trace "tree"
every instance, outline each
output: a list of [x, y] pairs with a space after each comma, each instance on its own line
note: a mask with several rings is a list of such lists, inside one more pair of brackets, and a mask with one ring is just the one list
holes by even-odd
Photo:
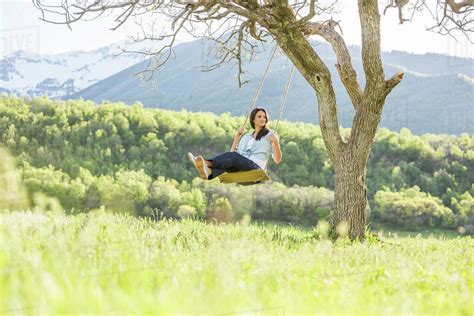
[[[385, 100], [390, 91], [397, 86], [403, 77], [403, 73], [398, 73], [386, 80], [381, 60], [380, 37], [380, 14], [377, 0], [358, 0], [359, 17], [361, 28], [363, 66], [366, 80], [364, 88], [360, 85], [344, 40], [338, 30], [338, 23], [334, 20], [316, 21], [321, 14], [334, 12], [334, 2], [321, 6], [317, 0], [292, 1], [283, 0], [101, 0], [72, 2], [64, 0], [57, 0], [58, 5], [44, 4], [42, 0], [32, 0], [42, 12], [42, 20], [53, 23], [70, 25], [78, 21], [94, 18], [113, 12], [118, 12], [112, 29], [116, 30], [132, 16], [138, 18], [146, 14], [169, 19], [171, 32], [157, 35], [153, 24], [148, 31], [142, 26], [143, 35], [139, 40], [161, 40], [165, 43], [159, 50], [144, 52], [152, 57], [144, 74], [148, 72], [152, 75], [156, 69], [173, 56], [172, 48], [178, 33], [188, 32], [198, 37], [212, 38], [218, 45], [217, 53], [218, 61], [210, 69], [230, 60], [236, 60], [239, 66], [238, 81], [242, 84], [241, 76], [243, 72], [242, 57], [244, 52], [252, 54], [258, 51], [259, 43], [272, 38], [292, 62], [314, 90], [318, 99], [319, 120], [324, 143], [335, 170], [335, 205], [330, 218], [331, 233], [335, 238], [338, 225], [349, 227], [350, 238], [365, 238], [367, 192], [365, 184], [366, 163], [381, 116]], [[311, 35], [320, 36], [331, 44], [337, 58], [336, 68], [353, 104], [355, 115], [350, 135], [346, 140], [342, 138], [338, 122], [336, 98], [329, 69], [307, 39]], [[433, 12], [444, 14], [447, 18], [437, 22], [449, 29], [451, 34], [453, 19], [448, 13], [455, 13], [464, 16], [464, 23], [454, 23], [454, 29], [458, 29], [469, 35], [471, 0], [460, 2], [438, 0]], [[404, 7], [410, 0], [393, 0], [390, 4], [399, 9], [402, 24], [405, 20], [402, 15]], [[428, 1], [419, 1], [412, 6], [413, 12], [422, 9], [421, 4], [429, 9]], [[443, 2], [447, 4], [451, 11], [441, 11]]]

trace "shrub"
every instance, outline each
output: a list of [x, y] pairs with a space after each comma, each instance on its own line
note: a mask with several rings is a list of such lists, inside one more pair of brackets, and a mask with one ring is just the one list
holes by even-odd
[[214, 202], [208, 214], [208, 218], [214, 220], [218, 223], [228, 223], [232, 221], [233, 219], [233, 209], [231, 204], [227, 198], [223, 197], [218, 197]]
[[454, 227], [454, 216], [451, 210], [443, 205], [442, 200], [427, 193], [421, 192], [418, 186], [413, 187], [396, 192], [382, 190], [377, 192], [374, 199], [375, 203], [375, 208], [374, 212], [375, 217], [385, 222], [401, 226], [408, 229], [415, 229], [423, 227], [433, 227], [437, 226], [450, 227]]
[[467, 191], [458, 198], [451, 198], [451, 204], [453, 209], [456, 213], [456, 224], [464, 227], [466, 232], [470, 234], [474, 234], [474, 199], [468, 191]]
[[0, 211], [5, 209], [14, 210], [26, 209], [28, 206], [26, 191], [24, 187], [19, 174], [15, 167], [15, 163], [13, 158], [8, 151], [0, 147]]
[[177, 213], [180, 218], [187, 218], [192, 216], [196, 214], [196, 208], [192, 206], [188, 205], [181, 205], [178, 210]]
[[167, 180], [166, 181], [164, 177], [160, 177], [152, 183], [150, 188], [148, 200], [148, 206], [151, 208], [160, 212], [166, 217], [176, 217], [178, 209], [181, 204], [181, 191], [177, 188], [178, 184], [177, 181], [171, 180]]

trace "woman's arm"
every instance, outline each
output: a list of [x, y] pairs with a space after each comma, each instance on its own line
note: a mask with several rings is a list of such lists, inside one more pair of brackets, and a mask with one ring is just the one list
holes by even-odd
[[270, 141], [273, 147], [274, 151], [273, 160], [274, 160], [276, 164], [280, 164], [282, 158], [282, 154], [280, 146], [278, 137], [276, 133], [272, 133], [272, 135], [270, 135]]
[[245, 130], [243, 127], [240, 127], [237, 131], [237, 132], [234, 138], [233, 143], [231, 147], [231, 152], [235, 151], [242, 136]]

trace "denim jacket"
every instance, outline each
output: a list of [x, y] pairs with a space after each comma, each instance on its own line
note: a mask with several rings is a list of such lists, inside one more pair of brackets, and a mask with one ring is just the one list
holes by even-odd
[[273, 156], [274, 152], [273, 146], [270, 141], [270, 136], [275, 132], [271, 129], [270, 132], [258, 141], [255, 140], [252, 136], [252, 132], [247, 133], [243, 135], [239, 143], [237, 148], [237, 152], [243, 156], [255, 162], [261, 169], [265, 170], [268, 161], [271, 155]]

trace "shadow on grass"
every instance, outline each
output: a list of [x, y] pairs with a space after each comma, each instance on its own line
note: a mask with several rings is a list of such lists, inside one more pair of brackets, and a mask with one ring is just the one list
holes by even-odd
[[[385, 238], [411, 238], [418, 237], [425, 238], [454, 239], [460, 237], [472, 237], [472, 235], [466, 234], [462, 234], [455, 230], [441, 229], [436, 228], [415, 230], [404, 230], [403, 228], [391, 226], [383, 223], [377, 223], [373, 222], [369, 224], [369, 230], [378, 235], [381, 235]], [[286, 222], [278, 221], [268, 221], [256, 220], [252, 223], [259, 226], [270, 227], [276, 226], [282, 228], [286, 228], [291, 227], [299, 229], [305, 232], [309, 232], [314, 230], [314, 226], [306, 225], [298, 225]]]

